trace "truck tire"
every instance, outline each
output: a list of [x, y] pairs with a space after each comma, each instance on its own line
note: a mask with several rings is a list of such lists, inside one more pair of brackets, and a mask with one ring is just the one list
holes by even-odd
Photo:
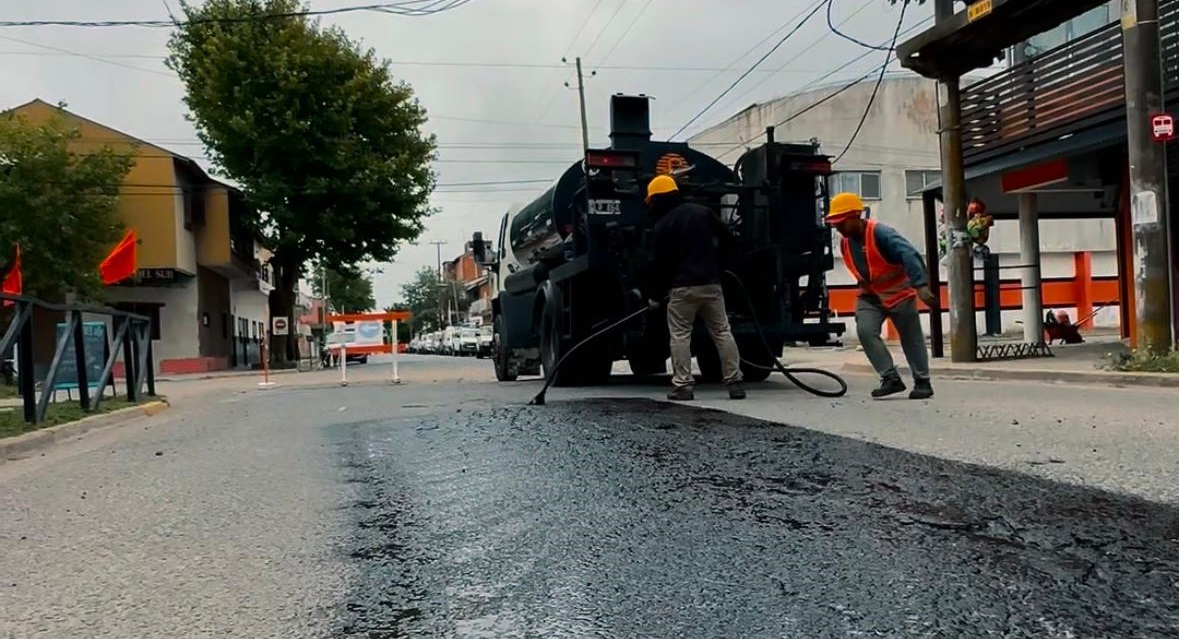
[[755, 338], [738, 341], [738, 347], [742, 360], [741, 369], [744, 381], [753, 383], [766, 380], [772, 373], [774, 364], [772, 356], [766, 351], [766, 347], [759, 338]]
[[541, 313], [540, 336], [541, 364], [546, 382], [558, 387], [565, 386], [599, 385], [608, 381], [613, 363], [608, 356], [603, 356], [601, 349], [594, 350], [591, 344], [587, 344], [563, 362], [560, 369], [556, 369], [556, 365], [576, 343], [568, 343], [560, 334], [554, 307], [546, 303]]
[[518, 377], [518, 370], [517, 365], [509, 350], [504, 346], [502, 323], [501, 317], [495, 317], [493, 324], [493, 333], [492, 354], [494, 367], [497, 381], [504, 382], [516, 381]]

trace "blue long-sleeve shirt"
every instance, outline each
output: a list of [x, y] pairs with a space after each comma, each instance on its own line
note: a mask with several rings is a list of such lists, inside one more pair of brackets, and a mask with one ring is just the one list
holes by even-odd
[[[893, 228], [877, 222], [874, 226], [876, 245], [882, 256], [891, 264], [902, 264], [911, 285], [915, 288], [928, 285], [929, 281], [923, 258], [914, 245]], [[848, 238], [852, 257], [858, 271], [863, 274], [869, 273], [864, 241], [856, 238]]]

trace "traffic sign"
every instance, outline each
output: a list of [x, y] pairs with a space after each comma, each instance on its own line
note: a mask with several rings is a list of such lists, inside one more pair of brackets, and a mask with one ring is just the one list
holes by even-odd
[[1174, 118], [1171, 114], [1157, 114], [1151, 117], [1151, 136], [1153, 141], [1158, 142], [1168, 142], [1175, 138], [1175, 127]]
[[289, 325], [288, 318], [284, 317], [274, 317], [272, 320], [272, 331], [274, 335], [289, 335]]

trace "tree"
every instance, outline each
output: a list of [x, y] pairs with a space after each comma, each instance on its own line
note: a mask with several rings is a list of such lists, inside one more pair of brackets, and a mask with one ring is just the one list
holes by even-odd
[[437, 271], [429, 267], [423, 267], [416, 272], [413, 280], [402, 286], [402, 296], [406, 306], [413, 316], [412, 323], [414, 333], [437, 330], [446, 325], [448, 312], [453, 311], [463, 316], [469, 307], [470, 302], [460, 282], [444, 281], [439, 278]]
[[85, 300], [101, 299], [104, 290], [97, 267], [122, 236], [123, 228], [117, 209], [120, 188], [133, 163], [129, 153], [117, 153], [108, 146], [76, 154], [70, 150], [70, 143], [80, 137], [80, 131], [59, 114], [42, 124], [32, 124], [16, 112], [0, 115], [0, 258], [7, 267], [13, 256], [14, 245], [20, 244], [24, 294], [58, 301], [70, 292]]
[[[422, 233], [436, 176], [430, 167], [436, 152], [435, 139], [420, 131], [427, 117], [407, 84], [392, 80], [387, 61], [377, 59], [371, 49], [363, 51], [336, 28], [326, 28], [302, 13], [308, 10], [300, 0], [209, 0], [199, 6], [183, 5], [185, 17], [169, 41], [168, 66], [178, 74], [186, 89], [185, 101], [196, 130], [219, 174], [238, 182], [260, 216], [254, 221], [270, 242], [277, 285], [271, 297], [271, 315], [292, 317], [295, 287], [306, 263], [312, 259], [350, 267], [365, 261], [391, 262], [402, 242], [413, 241]], [[293, 342], [289, 340], [285, 349], [276, 348], [280, 361], [292, 355]]]
[[316, 296], [322, 297], [325, 278], [329, 308], [335, 312], [366, 312], [374, 309], [376, 305], [371, 278], [356, 269], [348, 268], [327, 268], [322, 270], [322, 277], [319, 271], [311, 274], [312, 289]]

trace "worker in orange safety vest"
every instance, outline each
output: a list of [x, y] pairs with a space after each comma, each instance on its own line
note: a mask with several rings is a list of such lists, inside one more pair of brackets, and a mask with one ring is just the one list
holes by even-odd
[[914, 386], [909, 399], [926, 399], [933, 396], [926, 343], [917, 302], [918, 297], [931, 308], [937, 308], [937, 301], [929, 287], [929, 280], [925, 265], [918, 250], [896, 230], [871, 219], [863, 219], [864, 206], [860, 197], [853, 193], [840, 193], [831, 198], [826, 221], [843, 236], [841, 250], [846, 267], [859, 285], [855, 316], [858, 337], [868, 359], [881, 379], [880, 386], [872, 391], [872, 397], [879, 398], [902, 392], [906, 389], [881, 334], [884, 321], [890, 318], [899, 333], [902, 347], [913, 376]]

